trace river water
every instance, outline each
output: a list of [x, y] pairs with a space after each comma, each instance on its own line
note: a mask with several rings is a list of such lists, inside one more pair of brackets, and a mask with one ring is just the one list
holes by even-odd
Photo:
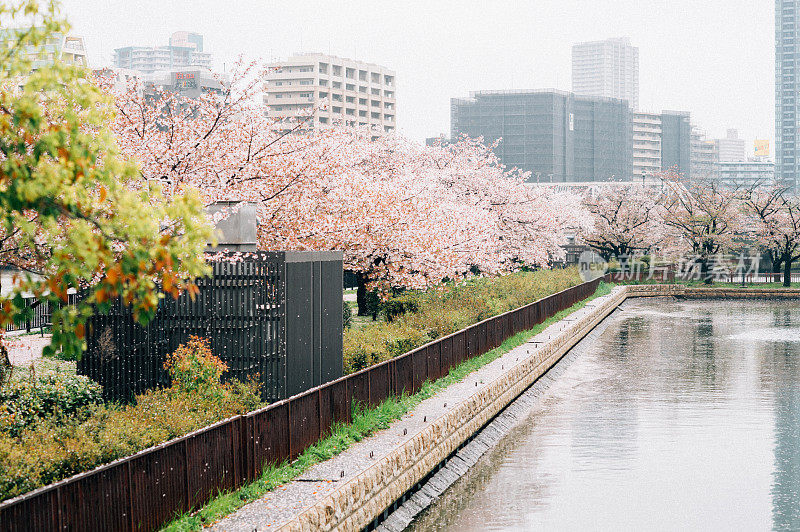
[[411, 525], [412, 530], [708, 530], [800, 530], [800, 305], [780, 302], [728, 301], [687, 302], [639, 299], [626, 302], [610, 319], [603, 333], [568, 364], [561, 376], [541, 396], [526, 419]]

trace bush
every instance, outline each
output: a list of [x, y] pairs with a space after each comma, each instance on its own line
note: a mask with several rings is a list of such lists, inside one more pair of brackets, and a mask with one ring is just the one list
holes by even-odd
[[352, 309], [348, 301], [343, 301], [342, 313], [343, 319], [343, 329], [347, 329], [351, 327], [352, 323]]
[[580, 283], [577, 267], [555, 270], [539, 270], [531, 272], [520, 272], [499, 277], [474, 278], [466, 281], [448, 283], [424, 292], [407, 292], [384, 303], [384, 313], [392, 315], [391, 321], [374, 323], [361, 327], [346, 330], [344, 336], [344, 371], [349, 373], [404, 353], [435, 339], [452, 333], [485, 319], [522, 306]]
[[420, 305], [420, 300], [418, 295], [414, 294], [402, 294], [404, 295], [393, 297], [391, 298], [382, 305], [382, 309], [387, 321], [391, 322], [397, 317], [398, 317], [409, 312], [418, 312]]
[[261, 406], [258, 381], [219, 383], [225, 366], [208, 351], [207, 341], [193, 338], [169, 357], [168, 368], [173, 379], [172, 387], [149, 391], [136, 397], [136, 403], [128, 405], [106, 404], [90, 404], [84, 407], [80, 416], [45, 416], [39, 418], [14, 433], [0, 430], [0, 499], [6, 499], [183, 435], [229, 417], [251, 411]]
[[181, 393], [218, 393], [222, 385], [221, 380], [223, 372], [227, 370], [227, 365], [220, 359], [212, 354], [209, 339], [191, 335], [187, 343], [179, 346], [175, 352], [168, 355], [164, 367], [169, 374], [174, 391]]
[[55, 374], [21, 381], [10, 382], [0, 389], [0, 431], [14, 435], [24, 428], [43, 418], [52, 417], [60, 421], [67, 416], [80, 416], [89, 405], [102, 403], [102, 387], [85, 376]]

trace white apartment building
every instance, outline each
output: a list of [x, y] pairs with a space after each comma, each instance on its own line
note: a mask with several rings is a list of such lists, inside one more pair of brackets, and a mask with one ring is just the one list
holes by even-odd
[[716, 140], [719, 162], [740, 162], [746, 160], [745, 143], [744, 139], [738, 139], [738, 130], [734, 129], [728, 129], [725, 138]]
[[632, 119], [633, 125], [633, 165], [632, 176], [633, 180], [648, 178], [662, 171], [661, 151], [662, 131], [662, 113], [635, 112]]
[[631, 45], [629, 38], [616, 38], [606, 40], [581, 43], [572, 47], [572, 87], [575, 94], [588, 96], [617, 98], [627, 100], [633, 110], [639, 109], [639, 49]]
[[203, 38], [200, 34], [188, 32], [176, 32], [171, 35], [168, 46], [131, 46], [115, 49], [113, 63], [116, 68], [134, 70], [145, 73], [170, 70], [185, 67], [201, 67], [210, 69], [212, 65], [212, 54], [203, 51]]
[[717, 175], [719, 158], [717, 143], [715, 140], [709, 139], [706, 133], [696, 126], [692, 126], [691, 141], [691, 175], [700, 178], [712, 178]]
[[314, 115], [302, 126], [307, 129], [336, 124], [351, 126], [366, 126], [385, 132], [393, 132], [396, 127], [396, 79], [395, 72], [379, 65], [323, 54], [311, 53], [294, 55], [286, 60], [269, 64], [270, 70], [266, 77], [264, 99], [267, 116], [282, 120], [290, 120], [300, 116]]
[[721, 183], [729, 187], [749, 188], [755, 186], [771, 186], [775, 184], [775, 165], [773, 161], [759, 160], [749, 160], [747, 161], [727, 161], [718, 163], [718, 178]]

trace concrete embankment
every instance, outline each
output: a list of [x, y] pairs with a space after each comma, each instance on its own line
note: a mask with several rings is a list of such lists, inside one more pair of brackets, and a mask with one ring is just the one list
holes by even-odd
[[[513, 350], [421, 403], [389, 428], [366, 439], [334, 458], [313, 467], [300, 478], [249, 504], [214, 526], [218, 530], [359, 530], [370, 524], [423, 479], [557, 363], [565, 354], [629, 297], [667, 296], [688, 297], [756, 297], [739, 289], [709, 292], [705, 290], [673, 285], [635, 285], [615, 288], [611, 294], [597, 299], [560, 322], [551, 326], [527, 343]], [[800, 297], [800, 291], [759, 291], [759, 297]]]

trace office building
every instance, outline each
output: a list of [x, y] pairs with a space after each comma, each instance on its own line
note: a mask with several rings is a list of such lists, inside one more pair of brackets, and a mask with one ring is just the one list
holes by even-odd
[[800, 115], [798, 111], [798, 96], [800, 92], [800, 0], [775, 0], [775, 76], [775, 120], [776, 150], [775, 173], [776, 180], [784, 186], [789, 186], [797, 190], [798, 186], [798, 171], [800, 169]]
[[715, 140], [719, 162], [740, 162], [746, 160], [745, 145], [744, 139], [738, 138], [738, 131], [735, 129], [728, 129], [725, 138]]
[[745, 161], [720, 161], [717, 165], [717, 177], [721, 183], [729, 187], [736, 188], [749, 188], [757, 185], [768, 186], [775, 184], [775, 166], [772, 161], [760, 160], [749, 160]]
[[691, 176], [691, 132], [690, 113], [681, 111], [663, 111], [661, 115], [662, 140], [661, 145], [661, 163], [662, 171], [674, 170], [688, 180]]
[[661, 113], [633, 112], [633, 179], [645, 179], [661, 172]]
[[715, 178], [717, 170], [717, 164], [719, 161], [717, 141], [708, 138], [706, 133], [696, 126], [692, 126], [691, 139], [691, 175], [697, 178]]
[[329, 55], [313, 53], [295, 55], [283, 61], [272, 63], [265, 81], [264, 102], [268, 116], [289, 122], [300, 116], [309, 116], [304, 121], [303, 128], [315, 128], [338, 124], [349, 126], [366, 126], [381, 132], [393, 132], [396, 127], [396, 72], [379, 65]]
[[632, 128], [631, 111], [626, 101], [617, 99], [584, 97], [557, 90], [535, 90], [531, 91], [484, 91], [471, 93], [470, 98], [455, 98], [451, 100], [451, 139], [463, 134], [473, 138], [482, 136], [488, 144], [502, 138], [496, 152], [503, 163], [531, 173], [529, 181], [542, 183], [629, 180], [632, 172]]
[[617, 38], [600, 41], [587, 42], [574, 45], [572, 49], [572, 82], [573, 92], [577, 95], [614, 98], [626, 100], [632, 109], [638, 109], [639, 101], [639, 51], [637, 47], [631, 46], [629, 38]]
[[145, 73], [173, 70], [185, 67], [202, 67], [210, 69], [212, 65], [212, 55], [203, 50], [203, 38], [200, 34], [188, 32], [174, 32], [170, 38], [168, 46], [131, 46], [115, 49], [113, 63], [116, 68], [134, 70]]

